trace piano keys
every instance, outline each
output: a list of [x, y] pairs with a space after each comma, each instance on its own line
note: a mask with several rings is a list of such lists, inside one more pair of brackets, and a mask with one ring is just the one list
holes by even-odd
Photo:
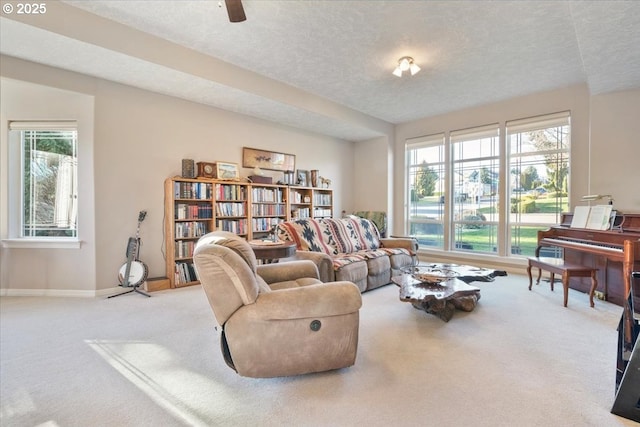
[[[562, 217], [562, 223], [547, 230], [538, 231], [538, 247], [535, 252], [537, 257], [543, 247], [561, 248], [566, 262], [598, 268], [597, 278], [599, 285], [598, 291], [602, 293], [606, 300], [618, 305], [624, 305], [626, 299], [629, 294], [631, 272], [640, 270], [640, 214], [619, 214], [615, 221], [615, 230], [596, 230], [570, 227], [573, 214], [565, 213]], [[570, 283], [570, 287], [587, 293], [590, 286], [590, 280], [576, 278]]]

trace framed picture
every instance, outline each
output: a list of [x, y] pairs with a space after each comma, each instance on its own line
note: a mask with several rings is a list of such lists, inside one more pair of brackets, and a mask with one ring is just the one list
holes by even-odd
[[296, 173], [295, 184], [295, 185], [302, 186], [308, 186], [309, 182], [309, 171], [307, 170], [302, 170], [298, 169]]
[[239, 171], [238, 164], [234, 163], [226, 162], [216, 162], [216, 175], [217, 179], [228, 180], [239, 180]]
[[248, 168], [253, 168], [258, 167], [262, 169], [281, 171], [295, 171], [295, 155], [243, 147], [243, 167]]

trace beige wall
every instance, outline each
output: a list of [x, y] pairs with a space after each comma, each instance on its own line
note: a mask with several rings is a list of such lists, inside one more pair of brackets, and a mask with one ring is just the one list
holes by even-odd
[[[334, 206], [336, 216], [343, 210], [353, 211], [354, 149], [353, 143], [277, 125], [269, 122], [97, 79], [10, 58], [2, 57], [2, 77], [25, 80], [90, 94], [95, 100], [95, 122], [93, 167], [94, 185], [82, 195], [81, 204], [91, 202], [95, 210], [95, 256], [81, 257], [61, 264], [58, 255], [38, 249], [2, 249], [1, 292], [6, 293], [29, 293], [24, 290], [68, 289], [104, 291], [117, 285], [117, 271], [123, 263], [127, 238], [134, 233], [138, 211], [145, 208], [149, 213], [141, 228], [142, 245], [141, 258], [149, 267], [151, 277], [164, 276], [163, 213], [163, 187], [165, 178], [181, 174], [181, 158], [192, 158], [198, 161], [224, 160], [241, 164], [242, 147], [247, 146], [296, 154], [296, 167], [302, 169], [318, 169], [321, 175], [332, 179], [335, 195]], [[26, 264], [39, 267], [45, 265], [53, 267], [42, 274], [36, 274], [24, 268]], [[241, 169], [241, 176], [252, 174], [250, 169]], [[23, 268], [5, 268], [17, 262]], [[84, 214], [80, 221], [94, 221]], [[70, 286], [69, 275], [75, 275]], [[87, 193], [95, 197], [95, 205]], [[84, 264], [79, 269], [74, 264]]]
[[[586, 84], [487, 105], [398, 125], [393, 142], [386, 137], [354, 143], [301, 131], [245, 116], [81, 75], [2, 56], [1, 76], [46, 86], [50, 88], [31, 87], [45, 94], [54, 88], [87, 95], [94, 103], [94, 133], [91, 147], [92, 167], [80, 184], [93, 189], [83, 191], [81, 220], [91, 231], [83, 235], [84, 248], [74, 252], [1, 248], [0, 256], [0, 293], [24, 293], [54, 290], [74, 290], [82, 294], [103, 293], [117, 284], [116, 274], [123, 261], [127, 238], [134, 232], [138, 211], [145, 208], [149, 214], [142, 226], [142, 260], [149, 265], [151, 277], [164, 275], [163, 214], [163, 180], [180, 172], [182, 158], [210, 161], [222, 160], [241, 163], [241, 147], [246, 146], [295, 154], [299, 169], [319, 169], [321, 175], [332, 179], [335, 192], [335, 215], [356, 210], [386, 210], [389, 214], [392, 234], [403, 233], [404, 201], [404, 143], [406, 139], [431, 134], [567, 110], [572, 114], [572, 203], [576, 205], [581, 195], [600, 192], [613, 194], [619, 209], [640, 212], [640, 191], [636, 188], [640, 178], [637, 160], [640, 156], [639, 134], [640, 90], [590, 96]], [[3, 90], [2, 122], [6, 131], [6, 95]], [[6, 168], [6, 158], [0, 157], [0, 167]], [[241, 170], [243, 176], [249, 175], [251, 170]]]
[[4, 239], [8, 236], [6, 202], [8, 193], [8, 168], [6, 152], [8, 131], [7, 126], [9, 120], [76, 120], [79, 138], [78, 149], [78, 188], [82, 198], [78, 208], [79, 217], [82, 221], [79, 225], [79, 238], [82, 242], [78, 247], [52, 248], [43, 244], [36, 249], [13, 247], [3, 247], [0, 257], [0, 288], [37, 290], [45, 294], [52, 292], [62, 295], [77, 295], [92, 294], [95, 289], [95, 237], [93, 175], [93, 136], [94, 100], [91, 96], [14, 80], [7, 80], [3, 78], [0, 89], [1, 97], [0, 142], [0, 182], [0, 198], [2, 202], [0, 213], [1, 234]]
[[355, 143], [355, 164], [354, 188], [358, 189], [354, 193], [353, 204], [354, 210], [360, 211], [364, 210], [381, 211], [387, 212], [389, 219], [392, 215], [391, 193], [393, 180], [392, 169], [392, 151], [393, 143], [387, 136], [374, 139]]
[[640, 213], [640, 89], [634, 90], [610, 93], [591, 97], [591, 140], [589, 186], [588, 194], [611, 194], [614, 199], [614, 207], [624, 211]]

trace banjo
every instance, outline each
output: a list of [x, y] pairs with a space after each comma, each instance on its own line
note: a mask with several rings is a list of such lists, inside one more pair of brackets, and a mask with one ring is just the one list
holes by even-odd
[[139, 211], [136, 233], [135, 237], [130, 237], [128, 240], [126, 251], [127, 262], [120, 267], [118, 277], [121, 287], [133, 287], [134, 289], [141, 285], [146, 280], [148, 273], [148, 268], [143, 262], [139, 260], [139, 248], [141, 243], [140, 234], [140, 226], [146, 215], [146, 210]]

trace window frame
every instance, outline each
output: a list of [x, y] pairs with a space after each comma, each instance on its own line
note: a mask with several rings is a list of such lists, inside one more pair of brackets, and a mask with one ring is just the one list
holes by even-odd
[[[61, 120], [41, 121], [17, 120], [8, 122], [7, 131], [7, 140], [8, 144], [7, 151], [8, 162], [7, 175], [8, 180], [7, 191], [7, 223], [6, 238], [2, 239], [3, 246], [10, 248], [39, 248], [72, 249], [80, 248], [80, 237], [78, 203], [78, 183], [79, 153], [80, 145], [78, 135], [78, 121]], [[48, 131], [75, 131], [74, 149], [76, 157], [75, 173], [76, 221], [75, 236], [25, 236], [23, 232], [24, 228], [23, 172], [24, 162], [29, 160], [24, 158], [24, 148], [22, 144], [22, 131]]]
[[[567, 147], [563, 151], [569, 165], [566, 177], [568, 187], [571, 181], [571, 135], [573, 131], [571, 123], [571, 110], [557, 112], [488, 124], [466, 129], [455, 130], [447, 129], [443, 132], [422, 137], [406, 138], [405, 143], [405, 199], [404, 203], [405, 207], [403, 222], [405, 234], [411, 235], [412, 227], [410, 190], [412, 183], [410, 179], [410, 151], [431, 138], [442, 136], [447, 157], [445, 166], [446, 174], [445, 178], [448, 195], [445, 199], [445, 214], [443, 222], [444, 247], [427, 246], [421, 245], [421, 250], [455, 254], [455, 256], [506, 257], [514, 260], [523, 259], [527, 256], [512, 252], [512, 241], [511, 229], [515, 223], [511, 221], [510, 212], [511, 188], [510, 184], [511, 150], [509, 139], [510, 135], [514, 133], [513, 129], [521, 129], [530, 128], [547, 129], [549, 124], [554, 125], [565, 120], [568, 127], [568, 138]], [[454, 217], [455, 206], [453, 193], [454, 189], [453, 176], [456, 170], [454, 150], [454, 144], [467, 134], [482, 134], [493, 130], [496, 132], [495, 137], [498, 154], [495, 160], [498, 167], [497, 197], [494, 202], [497, 207], [497, 222], [491, 224], [497, 230], [495, 238], [496, 251], [474, 251], [456, 248], [456, 233]], [[567, 209], [571, 210], [569, 187], [566, 198]], [[557, 217], [563, 212], [556, 212]]]

